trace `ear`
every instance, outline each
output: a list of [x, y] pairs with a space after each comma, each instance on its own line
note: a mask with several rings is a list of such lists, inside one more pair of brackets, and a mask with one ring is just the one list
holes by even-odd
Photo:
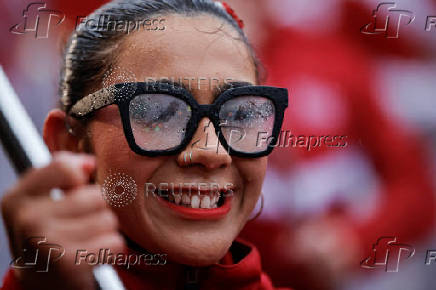
[[51, 153], [58, 151], [65, 151], [80, 152], [79, 143], [80, 139], [69, 132], [66, 126], [66, 116], [65, 112], [59, 109], [55, 109], [50, 111], [44, 123], [43, 132], [43, 138]]

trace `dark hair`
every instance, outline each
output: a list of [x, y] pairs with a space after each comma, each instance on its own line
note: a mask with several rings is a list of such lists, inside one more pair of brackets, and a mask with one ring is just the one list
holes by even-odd
[[[62, 108], [68, 112], [72, 105], [84, 96], [103, 79], [104, 73], [110, 69], [112, 64], [110, 60], [116, 51], [118, 42], [126, 35], [123, 31], [109, 30], [102, 31], [100, 30], [80, 29], [80, 25], [72, 34], [67, 44], [64, 55], [64, 62], [62, 67], [59, 88]], [[256, 57], [253, 49], [237, 22], [223, 7], [212, 0], [115, 0], [94, 11], [87, 19], [93, 19], [97, 22], [101, 20], [101, 15], [107, 16], [113, 21], [136, 21], [147, 18], [172, 14], [179, 14], [189, 16], [205, 13], [218, 17], [224, 20], [234, 28], [240, 34], [240, 40], [246, 44], [255, 64], [257, 81], [259, 82], [259, 71], [260, 63]]]

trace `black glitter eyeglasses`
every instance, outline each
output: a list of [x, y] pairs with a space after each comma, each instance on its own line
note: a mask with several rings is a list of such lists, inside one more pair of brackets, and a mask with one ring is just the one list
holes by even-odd
[[207, 105], [199, 105], [190, 92], [182, 86], [174, 83], [160, 82], [139, 82], [137, 83], [121, 83], [102, 89], [83, 98], [73, 105], [69, 113], [73, 117], [81, 119], [89, 116], [92, 112], [112, 104], [117, 104], [122, 120], [124, 132], [131, 150], [140, 155], [151, 156], [171, 155], [181, 152], [189, 143], [197, 129], [200, 120], [204, 117], [208, 117], [212, 122], [220, 142], [230, 155], [245, 157], [260, 157], [270, 154], [275, 146], [268, 146], [274, 143], [278, 137], [284, 117], [284, 112], [288, 105], [288, 89], [265, 86], [256, 86], [237, 83], [233, 84], [217, 96], [213, 104]]

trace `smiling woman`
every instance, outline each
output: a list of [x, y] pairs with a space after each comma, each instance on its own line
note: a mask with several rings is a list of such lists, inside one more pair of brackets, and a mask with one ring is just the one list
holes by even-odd
[[[67, 47], [60, 88], [62, 108], [49, 112], [44, 129], [44, 139], [52, 152], [63, 151], [74, 152], [57, 154], [49, 167], [30, 172], [8, 193], [3, 203], [13, 251], [19, 253], [26, 237], [39, 235], [66, 248], [65, 257], [54, 264], [52, 272], [42, 274], [23, 269], [12, 271], [4, 289], [12, 289], [12, 285], [45, 289], [95, 289], [90, 265], [73, 263], [76, 251], [83, 248], [94, 254], [107, 247], [111, 252], [164, 253], [168, 262], [159, 268], [136, 266], [127, 270], [114, 264], [127, 289], [223, 289], [273, 289], [272, 283], [261, 270], [259, 254], [253, 246], [236, 238], [246, 223], [260, 196], [267, 163], [267, 155], [272, 152], [273, 146], [256, 147], [257, 131], [267, 132], [272, 143], [279, 134], [288, 97], [286, 89], [263, 86], [259, 84], [258, 62], [241, 28], [241, 22], [233, 11], [229, 15], [229, 7], [209, 0], [111, 1], [86, 19], [108, 14], [119, 20], [132, 21], [153, 17], [164, 17], [166, 29], [153, 31], [140, 30], [127, 35], [121, 32], [79, 29], [73, 33]], [[191, 184], [164, 189], [166, 196], [152, 194], [139, 194], [121, 206], [109, 207], [103, 203], [98, 185], [86, 185], [91, 180], [100, 185], [113, 176], [123, 176], [137, 186], [137, 193], [146, 192], [145, 184]], [[161, 80], [163, 76], [180, 80], [192, 78], [218, 80], [220, 90], [206, 90], [182, 84], [143, 81], [152, 78]], [[65, 188], [66, 197], [54, 203], [45, 192], [54, 187]], [[240, 134], [236, 143], [231, 141], [234, 130]], [[219, 144], [212, 151], [206, 143]], [[204, 184], [214, 184], [216, 188], [206, 188]]]

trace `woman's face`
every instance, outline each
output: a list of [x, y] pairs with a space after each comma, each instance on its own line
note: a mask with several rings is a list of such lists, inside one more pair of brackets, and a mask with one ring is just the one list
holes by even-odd
[[[116, 106], [112, 105], [98, 111], [89, 123], [91, 142], [98, 164], [97, 181], [102, 185], [111, 173], [119, 173], [132, 177], [137, 186], [137, 195], [133, 202], [123, 207], [113, 208], [120, 220], [122, 232], [138, 244], [155, 253], [168, 254], [168, 259], [180, 263], [194, 265], [206, 265], [218, 262], [224, 255], [246, 222], [259, 197], [267, 163], [267, 158], [239, 158], [230, 156], [220, 145], [216, 151], [217, 138], [212, 123], [208, 127], [209, 119], [203, 118], [191, 142], [182, 153], [174, 156], [147, 157], [138, 155], [131, 151], [124, 136], [120, 116]], [[105, 85], [122, 81], [123, 75], [133, 75], [138, 82], [151, 78], [155, 79], [168, 78], [183, 82], [199, 104], [211, 104], [214, 99], [215, 88], [227, 80], [256, 84], [254, 64], [244, 43], [238, 39], [238, 33], [230, 26], [219, 19], [208, 15], [189, 17], [170, 15], [165, 17], [165, 31], [140, 31], [125, 37], [120, 45], [120, 53], [116, 56], [114, 70], [106, 80]], [[226, 187], [233, 190], [232, 197], [226, 197], [226, 204], [213, 208], [192, 209], [190, 205], [175, 204], [150, 193], [145, 195], [146, 183], [158, 186], [163, 183], [174, 184], [178, 193], [180, 189], [178, 184], [191, 183], [191, 197], [198, 193], [198, 184], [201, 183], [200, 206], [207, 206], [207, 202], [202, 203], [201, 199], [208, 195], [210, 200], [214, 199], [212, 193]], [[185, 185], [182, 191], [186, 194], [189, 190], [189, 185]]]

